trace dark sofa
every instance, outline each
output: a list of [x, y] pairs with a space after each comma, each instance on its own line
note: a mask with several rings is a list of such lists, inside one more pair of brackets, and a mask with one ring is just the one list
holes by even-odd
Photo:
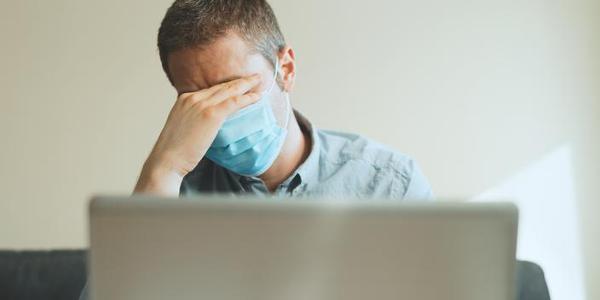
[[86, 280], [86, 250], [59, 250], [57, 251], [0, 251], [0, 299], [7, 300], [35, 300], [39, 299], [50, 300], [77, 300]]
[[[87, 252], [83, 250], [58, 250], [54, 251], [0, 251], [0, 299], [7, 300], [76, 300], [85, 284], [86, 278], [86, 260]], [[546, 300], [550, 299], [542, 269], [534, 263], [523, 261], [519, 261], [517, 265], [517, 284], [518, 300]]]

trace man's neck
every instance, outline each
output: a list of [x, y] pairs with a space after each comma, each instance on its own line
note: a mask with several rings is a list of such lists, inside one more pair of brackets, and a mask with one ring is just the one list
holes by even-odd
[[266, 172], [259, 176], [267, 186], [268, 190], [272, 192], [294, 172], [306, 159], [310, 153], [311, 139], [309, 134], [302, 131], [294, 114], [291, 114], [286, 139], [279, 155], [271, 167]]

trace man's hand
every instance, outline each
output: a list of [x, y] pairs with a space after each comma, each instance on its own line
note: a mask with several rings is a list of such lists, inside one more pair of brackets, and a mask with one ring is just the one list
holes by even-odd
[[164, 127], [144, 166], [133, 193], [146, 193], [173, 196], [177, 196], [183, 177], [193, 169], [202, 159], [215, 138], [220, 127], [228, 116], [247, 106], [256, 102], [260, 97], [258, 93], [249, 92], [260, 83], [260, 75], [253, 75], [217, 85], [204, 90], [181, 94], [171, 110]]

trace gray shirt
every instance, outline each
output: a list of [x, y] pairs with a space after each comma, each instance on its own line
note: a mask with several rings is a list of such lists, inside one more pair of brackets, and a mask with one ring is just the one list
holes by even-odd
[[[308, 120], [298, 112], [294, 111], [301, 129], [311, 140], [311, 150], [306, 160], [299, 166], [295, 172], [276, 188], [273, 195], [280, 196], [318, 197], [322, 196], [333, 197], [379, 198], [424, 200], [433, 198], [431, 187], [414, 160], [407, 156], [359, 135], [314, 128]], [[189, 173], [184, 177], [179, 193], [186, 196], [201, 193], [249, 193], [261, 195], [270, 195], [268, 189], [260, 178], [241, 176], [222, 167], [205, 158]]]

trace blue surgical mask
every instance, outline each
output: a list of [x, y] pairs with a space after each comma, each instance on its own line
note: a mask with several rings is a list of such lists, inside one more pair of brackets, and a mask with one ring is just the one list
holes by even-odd
[[278, 67], [278, 61], [275, 66], [275, 73], [272, 84], [257, 102], [229, 116], [219, 130], [215, 139], [206, 153], [206, 157], [221, 166], [238, 174], [246, 176], [257, 176], [263, 173], [273, 164], [281, 149], [286, 138], [290, 112], [290, 106], [289, 99], [287, 99], [286, 120], [283, 127], [279, 127], [271, 106], [270, 95], [275, 85]]

